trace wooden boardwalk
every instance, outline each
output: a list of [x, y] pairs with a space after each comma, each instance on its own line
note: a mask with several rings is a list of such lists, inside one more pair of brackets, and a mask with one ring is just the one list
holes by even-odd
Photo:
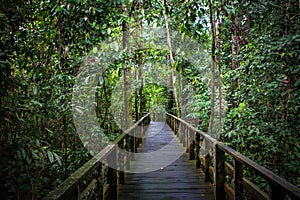
[[[151, 122], [148, 129], [146, 138], [142, 148], [138, 151], [145, 154], [137, 155], [135, 161], [131, 161], [131, 169], [134, 170], [140, 171], [144, 169], [151, 172], [143, 173], [126, 173], [125, 178], [125, 184], [120, 184], [119, 187], [118, 196], [119, 200], [136, 200], [140, 199], [147, 200], [153, 199], [157, 200], [178, 199], [193, 200], [191, 199], [204, 200], [208, 200], [213, 199], [213, 191], [211, 183], [205, 182], [203, 172], [195, 167], [194, 161], [188, 159], [188, 155], [185, 153], [183, 148], [169, 127], [164, 122]], [[154, 158], [144, 153], [154, 152], [156, 151], [160, 152], [159, 158]], [[166, 163], [171, 163], [165, 167], [159, 165], [163, 165]], [[171, 144], [168, 148], [164, 148], [167, 144]], [[158, 169], [154, 171], [149, 171], [153, 168]]]

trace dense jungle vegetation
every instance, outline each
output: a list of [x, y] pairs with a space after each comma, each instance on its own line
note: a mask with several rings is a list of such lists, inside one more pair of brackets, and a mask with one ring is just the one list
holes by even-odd
[[[29, 0], [2, 0], [0, 7], [0, 157], [0, 199], [40, 199], [88, 160], [91, 156], [78, 137], [73, 121], [72, 98], [75, 79], [84, 58], [96, 51], [98, 46], [108, 39], [121, 35], [124, 31], [139, 27], [166, 27], [194, 40], [199, 43], [212, 61], [211, 72], [222, 79], [222, 83], [212, 80], [209, 88], [202, 74], [197, 72], [184, 58], [177, 56], [175, 48], [172, 64], [194, 89], [195, 94], [187, 104], [193, 111], [188, 115], [199, 120], [198, 128], [209, 133], [251, 159], [300, 187], [300, 17], [300, 2], [296, 0], [201, 0], [197, 1], [185, 0], [133, 0], [129, 1], [123, 0]], [[146, 57], [148, 63], [165, 60], [169, 52], [149, 48], [133, 55], [128, 54], [118, 62], [112, 63], [98, 79], [98, 89], [96, 95], [96, 111], [100, 126], [111, 139], [116, 138], [122, 131], [114, 119], [113, 108], [112, 94], [119, 79], [124, 76], [124, 85], [141, 75], [138, 69], [143, 66], [142, 57]], [[169, 94], [166, 88], [154, 83], [132, 90], [132, 98], [125, 99], [129, 104], [124, 110], [136, 120], [138, 112], [159, 111], [169, 111], [179, 115], [177, 103], [168, 102]], [[122, 60], [130, 59], [135, 62], [132, 73]], [[215, 130], [211, 127], [216, 122], [220, 128]], [[145, 79], [151, 80], [151, 76], [144, 72]], [[130, 88], [124, 88], [130, 93]]]

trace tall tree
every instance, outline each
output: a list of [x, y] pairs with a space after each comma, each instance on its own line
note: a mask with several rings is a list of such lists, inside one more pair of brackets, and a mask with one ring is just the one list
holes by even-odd
[[[126, 129], [130, 127], [132, 123], [132, 104], [131, 85], [131, 67], [129, 62], [128, 64], [125, 60], [124, 77], [124, 112], [125, 118], [124, 123], [125, 123], [123, 127], [127, 128]], [[127, 19], [124, 19], [122, 23], [123, 41], [123, 49], [125, 49], [127, 54], [128, 53], [129, 53], [129, 43], [130, 36], [129, 31], [129, 25], [127, 21]], [[122, 10], [124, 15], [128, 15], [129, 14], [128, 9], [126, 4], [122, 4]]]
[[214, 0], [209, 0], [209, 14], [211, 29], [212, 36], [211, 37], [211, 67], [210, 71], [211, 75], [210, 87], [211, 91], [211, 98], [210, 113], [209, 132], [210, 135], [215, 135], [215, 131], [214, 127], [215, 121], [215, 110], [216, 96], [215, 91], [216, 93], [216, 71], [215, 67], [216, 63], [216, 57], [215, 53], [216, 49], [216, 30], [214, 13], [215, 11], [214, 4]]
[[167, 13], [168, 13], [168, 4], [167, 0], [163, 0], [163, 4], [164, 8], [163, 12], [165, 21], [165, 26], [166, 30], [167, 40], [169, 51], [169, 57], [171, 64], [171, 69], [168, 65], [168, 70], [171, 71], [172, 86], [174, 98], [175, 103], [176, 107], [176, 114], [179, 118], [180, 116], [180, 107], [179, 103], [178, 92], [176, 86], [176, 77], [175, 72], [176, 68], [175, 63], [173, 56], [173, 53], [171, 39]]

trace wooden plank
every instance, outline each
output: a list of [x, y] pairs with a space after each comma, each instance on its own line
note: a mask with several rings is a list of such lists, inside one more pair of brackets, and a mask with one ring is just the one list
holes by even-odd
[[[134, 199], [196, 199], [200, 200], [202, 199], [213, 200], [213, 192], [211, 183], [205, 182], [204, 179], [204, 174], [200, 169], [196, 169], [194, 166], [195, 161], [189, 159], [187, 152], [186, 154], [184, 148], [182, 148], [182, 155], [176, 161], [165, 167], [149, 173], [126, 173], [126, 184], [122, 185], [119, 185], [119, 200]], [[174, 135], [169, 127], [161, 129], [162, 133], [156, 134], [146, 138], [144, 143], [144, 147], [139, 150], [141, 152], [151, 152], [159, 149], [170, 142]], [[144, 167], [154, 164], [150, 161], [144, 161], [140, 164], [138, 159], [132, 162], [132, 168], [139, 167]], [[148, 131], [152, 130], [151, 126], [161, 122], [151, 122]], [[170, 158], [166, 157], [163, 159], [167, 160]], [[152, 133], [147, 132], [148, 135]]]

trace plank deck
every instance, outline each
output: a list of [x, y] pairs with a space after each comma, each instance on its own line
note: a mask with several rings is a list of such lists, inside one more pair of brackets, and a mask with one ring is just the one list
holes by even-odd
[[[125, 178], [125, 184], [120, 184], [119, 187], [118, 196], [119, 200], [137, 200], [141, 199], [145, 200], [149, 200], [153, 199], [158, 200], [178, 200], [180, 199], [191, 200], [195, 199], [200, 200], [213, 200], [213, 191], [211, 183], [205, 182], [203, 173], [200, 169], [196, 169], [194, 161], [189, 160], [187, 155], [184, 151], [184, 149], [169, 127], [163, 122], [151, 122], [148, 129], [146, 138], [142, 148], [138, 149], [142, 154], [137, 155], [135, 161], [131, 161], [131, 170], [136, 171], [141, 173], [126, 173]], [[150, 171], [143, 174], [143, 170]], [[163, 166], [167, 163], [170, 163], [166, 166]], [[156, 169], [155, 171], [151, 171], [151, 169]], [[156, 151], [159, 153], [155, 155]]]

